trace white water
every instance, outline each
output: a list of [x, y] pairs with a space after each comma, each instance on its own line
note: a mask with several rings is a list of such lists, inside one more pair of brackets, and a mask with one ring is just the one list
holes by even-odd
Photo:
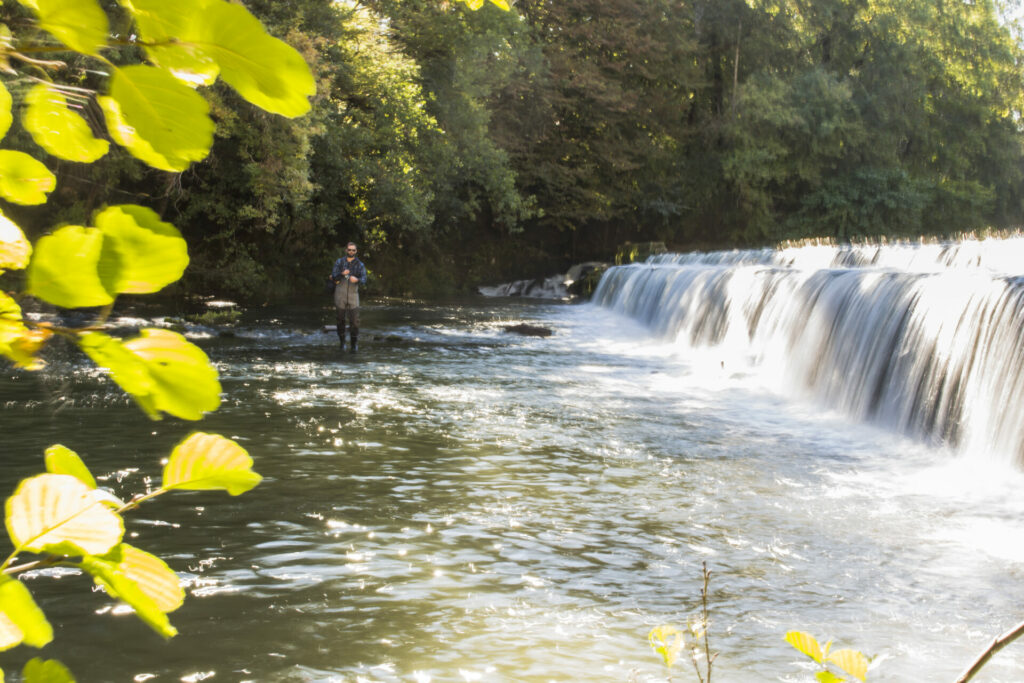
[[614, 268], [602, 279], [594, 301], [646, 324], [659, 339], [673, 342], [681, 354], [698, 354], [722, 367], [750, 369], [771, 389], [935, 445], [948, 446], [971, 455], [973, 461], [1021, 462], [1024, 449], [1024, 283], [1024, 238], [937, 245], [903, 245], [876, 247], [807, 247], [782, 250], [659, 256], [645, 264]]

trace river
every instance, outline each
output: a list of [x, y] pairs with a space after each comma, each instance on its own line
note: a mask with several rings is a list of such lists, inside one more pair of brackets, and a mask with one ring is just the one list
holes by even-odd
[[[727, 347], [728, 329], [697, 344], [677, 311], [672, 324], [621, 307], [623, 286], [647, 270], [778, 267], [729, 264], [665, 264], [620, 268], [591, 305], [493, 299], [428, 302], [380, 301], [364, 305], [361, 353], [341, 353], [334, 337], [319, 330], [331, 312], [322, 306], [248, 310], [231, 338], [194, 326], [188, 335], [206, 350], [222, 374], [224, 405], [200, 423], [149, 420], [99, 372], [59, 348], [41, 374], [3, 372], [4, 490], [41, 469], [43, 449], [57, 441], [77, 451], [105, 485], [126, 497], [158, 480], [161, 457], [194, 428], [231, 437], [248, 449], [265, 481], [248, 494], [178, 493], [157, 498], [129, 517], [129, 542], [161, 555], [181, 576], [189, 597], [171, 618], [181, 635], [165, 643], [69, 569], [42, 570], [23, 577], [56, 625], [57, 637], [41, 654], [63, 660], [82, 681], [665, 681], [665, 668], [646, 640], [649, 629], [661, 623], [683, 624], [699, 610], [702, 564], [712, 571], [709, 600], [715, 678], [720, 681], [808, 681], [814, 674], [782, 637], [795, 628], [872, 655], [871, 681], [952, 680], [997, 634], [1024, 619], [1024, 474], [1014, 458], [978, 454], [978, 439], [935, 439], [933, 433], [890, 423], [824, 391], [796, 391], [764, 366], [773, 356]], [[1024, 680], [1024, 643], [1000, 652], [976, 681]], [[510, 335], [503, 326], [522, 322], [545, 326], [555, 333], [545, 338]], [[136, 312], [118, 318], [125, 325], [160, 324], [161, 318]], [[8, 673], [33, 652], [21, 648], [0, 657]], [[693, 680], [685, 662], [677, 664], [673, 680]]]

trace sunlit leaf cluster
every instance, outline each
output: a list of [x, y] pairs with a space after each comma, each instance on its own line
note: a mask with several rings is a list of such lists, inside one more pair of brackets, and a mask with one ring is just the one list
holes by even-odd
[[823, 648], [813, 635], [799, 631], [788, 631], [785, 636], [785, 640], [797, 650], [811, 659], [822, 668], [815, 674], [816, 679], [822, 683], [838, 683], [852, 679], [866, 682], [869, 663], [867, 657], [861, 652], [851, 649], [831, 650], [832, 643], [830, 639]]
[[[196, 432], [184, 440], [172, 452], [164, 468], [160, 487], [125, 503], [97, 485], [96, 480], [78, 454], [63, 445], [52, 445], [45, 453], [45, 473], [23, 480], [5, 503], [5, 524], [14, 550], [0, 568], [0, 651], [23, 644], [39, 648], [54, 640], [53, 628], [25, 585], [12, 575], [30, 568], [58, 564], [77, 568], [90, 575], [111, 597], [129, 605], [143, 622], [166, 639], [177, 634], [167, 615], [182, 605], [185, 596], [176, 573], [159, 557], [124, 542], [125, 528], [123, 514], [149, 499], [173, 490], [223, 490], [235, 496], [255, 487], [262, 479], [252, 468], [252, 459], [238, 443], [219, 435]], [[33, 562], [16, 566], [14, 562], [31, 553], [42, 557]]]

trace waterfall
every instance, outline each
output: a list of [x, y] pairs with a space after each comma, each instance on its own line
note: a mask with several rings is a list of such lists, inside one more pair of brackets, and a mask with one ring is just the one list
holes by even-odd
[[1024, 463], [1024, 275], [1024, 236], [934, 244], [808, 246], [783, 249], [659, 255], [645, 263], [611, 268], [603, 277], [594, 296], [595, 303], [643, 322], [659, 338], [673, 341], [685, 349], [719, 349], [725, 357], [738, 353], [757, 370], [771, 377], [777, 389], [933, 444], [944, 445], [996, 459]]

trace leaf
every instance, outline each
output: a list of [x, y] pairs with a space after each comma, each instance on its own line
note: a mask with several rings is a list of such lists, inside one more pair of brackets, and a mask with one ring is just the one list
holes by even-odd
[[97, 485], [94, 478], [78, 454], [64, 446], [56, 443], [45, 450], [45, 462], [47, 472], [55, 474], [66, 474], [74, 477], [91, 489], [95, 489]]
[[238, 495], [254, 488], [263, 478], [251, 469], [253, 462], [248, 453], [235, 442], [220, 435], [197, 432], [188, 437], [174, 449], [163, 471], [163, 487], [167, 489], [198, 490], [225, 490], [231, 495]]
[[104, 287], [99, 276], [98, 267], [102, 249], [103, 235], [100, 230], [78, 226], [65, 226], [52, 234], [41, 238], [36, 244], [35, 255], [28, 268], [28, 292], [50, 303], [66, 308], [74, 308], [100, 306], [113, 302], [114, 298]]
[[677, 660], [684, 645], [684, 635], [680, 630], [669, 624], [665, 624], [654, 627], [650, 632], [648, 636], [651, 646], [662, 658], [667, 668], [671, 668]]
[[826, 670], [816, 673], [815, 678], [821, 683], [843, 683], [844, 679]]
[[293, 118], [307, 113], [311, 106], [308, 98], [316, 92], [315, 80], [304, 59], [294, 48], [267, 33], [262, 24], [243, 5], [217, 0], [187, 0], [187, 9], [170, 5], [162, 0], [121, 0], [135, 17], [141, 34], [147, 42], [164, 43], [173, 37], [178, 45], [147, 48], [147, 54], [155, 61], [190, 83], [210, 84], [217, 73], [246, 100], [270, 112]]
[[105, 13], [95, 0], [19, 0], [21, 4], [36, 11], [39, 18], [40, 26], [49, 32], [66, 45], [79, 52], [91, 55], [98, 55], [100, 48], [106, 45], [109, 24]]
[[30, 329], [22, 323], [22, 312], [20, 306], [7, 294], [0, 292], [0, 354], [13, 361], [17, 367], [32, 370], [40, 369], [45, 363], [37, 356], [39, 350], [52, 335], [52, 331], [45, 329]]
[[38, 84], [30, 90], [25, 99], [27, 106], [23, 114], [22, 122], [37, 144], [53, 156], [75, 162], [90, 163], [105, 155], [109, 148], [109, 142], [95, 137], [85, 119], [70, 109], [63, 94], [45, 84]]
[[58, 555], [104, 554], [120, 541], [125, 529], [121, 517], [105, 505], [99, 492], [90, 488], [71, 475], [47, 473], [23, 480], [15, 492], [6, 502], [6, 527], [16, 549]]
[[505, 0], [491, 0], [492, 4], [496, 5], [496, 6], [505, 11], [511, 11], [511, 7], [509, 3]]
[[0, 650], [7, 650], [21, 643], [40, 648], [49, 643], [53, 638], [53, 630], [42, 611], [35, 602], [28, 589], [21, 582], [6, 575], [0, 575]]
[[69, 670], [59, 660], [43, 660], [39, 658], [34, 658], [28, 661], [23, 669], [23, 683], [75, 683], [75, 679]]
[[32, 251], [32, 247], [19, 226], [0, 213], [0, 272], [7, 269], [23, 269], [28, 265]]
[[0, 138], [6, 135], [13, 121], [12, 107], [13, 103], [12, 97], [6, 87], [0, 82]]
[[203, 97], [162, 69], [141, 65], [132, 65], [116, 69], [110, 83], [109, 96], [97, 98], [106, 116], [108, 130], [115, 141], [126, 148], [134, 156], [156, 168], [174, 172], [183, 171], [193, 162], [205, 159], [212, 145], [214, 125], [208, 114], [209, 106]]
[[204, 412], [216, 410], [220, 403], [221, 388], [216, 370], [204, 352], [177, 333], [165, 330], [147, 328], [142, 330], [140, 336], [124, 342], [99, 332], [88, 332], [79, 336], [79, 344], [83, 351], [98, 364], [109, 369], [114, 380], [133, 397], [150, 417], [159, 420], [161, 411], [189, 420], [201, 419]]
[[56, 178], [43, 164], [28, 154], [11, 150], [0, 150], [0, 196], [15, 204], [26, 205], [37, 205], [47, 202], [47, 195], [56, 187]]
[[158, 557], [123, 542], [103, 557], [84, 557], [80, 566], [92, 575], [98, 584], [104, 587], [111, 596], [124, 602], [132, 607], [140, 618], [158, 633], [167, 639], [178, 633], [165, 614], [175, 610], [183, 604], [184, 596], [177, 574]]
[[823, 663], [823, 656], [820, 646], [816, 639], [808, 633], [796, 631], [790, 631], [786, 633], [784, 640], [802, 653], [812, 658], [816, 662]]
[[850, 675], [862, 681], [866, 680], [868, 665], [868, 661], [864, 654], [858, 651], [850, 649], [844, 649], [833, 652], [827, 656], [826, 661], [834, 664]]
[[205, 10], [208, 0], [180, 0], [172, 4], [162, 0], [119, 0], [120, 4], [129, 10], [134, 18], [140, 37], [148, 44], [143, 47], [150, 61], [171, 72], [176, 78], [194, 85], [213, 85], [220, 69], [212, 57], [203, 48], [205, 29]]
[[100, 278], [109, 292], [143, 294], [156, 292], [180, 278], [189, 262], [187, 245], [180, 232], [173, 225], [161, 221], [155, 212], [145, 207], [136, 205], [111, 206], [100, 213], [94, 219], [96, 226], [105, 235], [99, 265]]

